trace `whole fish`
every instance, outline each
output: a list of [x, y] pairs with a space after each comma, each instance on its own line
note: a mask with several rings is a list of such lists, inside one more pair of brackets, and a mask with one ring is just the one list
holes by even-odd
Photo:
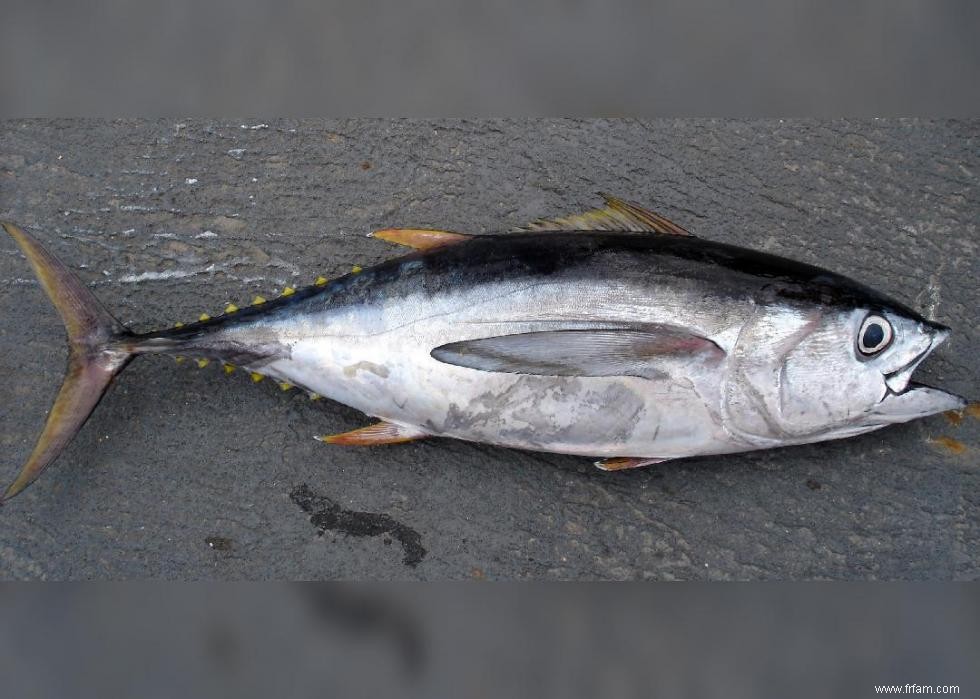
[[732, 453], [853, 436], [912, 419], [966, 406], [962, 397], [909, 382], [915, 369], [951, 332], [904, 305], [836, 273], [764, 253], [697, 238], [670, 221], [635, 204], [606, 195], [606, 206], [580, 215], [540, 221], [508, 233], [477, 235], [418, 229], [387, 229], [374, 236], [415, 248], [415, 252], [329, 282], [321, 278], [311, 286], [191, 324], [143, 334], [127, 331], [65, 266], [18, 226], [6, 224], [65, 322], [70, 348], [68, 373], [35, 449], [2, 500], [20, 493], [59, 455], [93, 410], [110, 381], [138, 354], [159, 353], [221, 361], [354, 407], [381, 422], [320, 440], [342, 445], [377, 445], [440, 436], [526, 449], [601, 457], [598, 467], [612, 471], [694, 455]]

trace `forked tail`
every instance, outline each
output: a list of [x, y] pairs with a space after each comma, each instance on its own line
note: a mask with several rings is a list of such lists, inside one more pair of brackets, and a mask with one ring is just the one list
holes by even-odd
[[52, 408], [43, 431], [32, 453], [17, 477], [0, 496], [0, 505], [29, 486], [63, 450], [83, 425], [96, 406], [111, 380], [131, 360], [132, 352], [125, 340], [131, 336], [128, 330], [111, 315], [75, 275], [32, 237], [11, 223], [2, 223], [3, 227], [16, 241], [33, 267], [39, 281], [63, 319], [67, 331], [70, 352], [65, 380]]

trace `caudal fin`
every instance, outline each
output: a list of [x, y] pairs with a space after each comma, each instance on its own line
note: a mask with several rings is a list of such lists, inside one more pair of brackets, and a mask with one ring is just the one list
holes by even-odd
[[70, 270], [32, 237], [12, 223], [2, 223], [3, 227], [19, 245], [34, 269], [37, 278], [63, 319], [67, 332], [70, 351], [66, 378], [50, 412], [44, 429], [32, 453], [15, 480], [6, 489], [0, 498], [1, 504], [18, 494], [34, 481], [49, 464], [55, 460], [79, 430], [92, 412], [112, 379], [128, 362], [132, 354], [122, 341], [131, 335], [124, 326], [111, 316], [96, 298]]

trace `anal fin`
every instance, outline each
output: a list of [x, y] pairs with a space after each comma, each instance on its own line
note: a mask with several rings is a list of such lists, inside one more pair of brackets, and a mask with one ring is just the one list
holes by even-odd
[[630, 469], [661, 463], [671, 459], [663, 458], [625, 457], [612, 457], [595, 462], [595, 466], [601, 470], [606, 471], [614, 471]]
[[429, 250], [464, 241], [473, 236], [449, 231], [429, 229], [399, 228], [392, 228], [372, 232], [369, 237], [378, 238], [385, 241], [406, 246], [419, 250]]
[[319, 441], [330, 444], [337, 444], [347, 446], [370, 446], [403, 443], [430, 436], [417, 428], [400, 425], [386, 421], [382, 421], [373, 425], [333, 435], [314, 437]]

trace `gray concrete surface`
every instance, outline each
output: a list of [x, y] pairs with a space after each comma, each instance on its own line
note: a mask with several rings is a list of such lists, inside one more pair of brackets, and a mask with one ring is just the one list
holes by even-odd
[[[941, 416], [844, 441], [735, 456], [691, 459], [628, 473], [602, 474], [588, 460], [438, 440], [365, 450], [325, 446], [311, 436], [365, 425], [364, 417], [343, 406], [280, 392], [276, 385], [156, 358], [138, 360], [122, 374], [73, 445], [35, 486], [0, 511], [0, 578], [519, 578], [794, 579], [798, 578], [967, 579], [980, 577], [978, 421]], [[381, 261], [398, 251], [363, 234], [380, 226], [415, 225], [484, 232], [593, 206], [599, 189], [647, 203], [703, 237], [755, 247], [842, 271], [905, 300], [956, 331], [950, 341], [917, 372], [917, 379], [978, 399], [978, 190], [980, 122], [706, 121], [339, 122], [170, 120], [157, 122], [15, 121], [0, 124], [0, 215], [33, 229], [94, 288], [118, 317], [140, 331], [219, 311], [224, 305]], [[61, 380], [66, 354], [61, 325], [12, 242], [0, 240], [0, 466], [6, 482], [27, 457]]]

